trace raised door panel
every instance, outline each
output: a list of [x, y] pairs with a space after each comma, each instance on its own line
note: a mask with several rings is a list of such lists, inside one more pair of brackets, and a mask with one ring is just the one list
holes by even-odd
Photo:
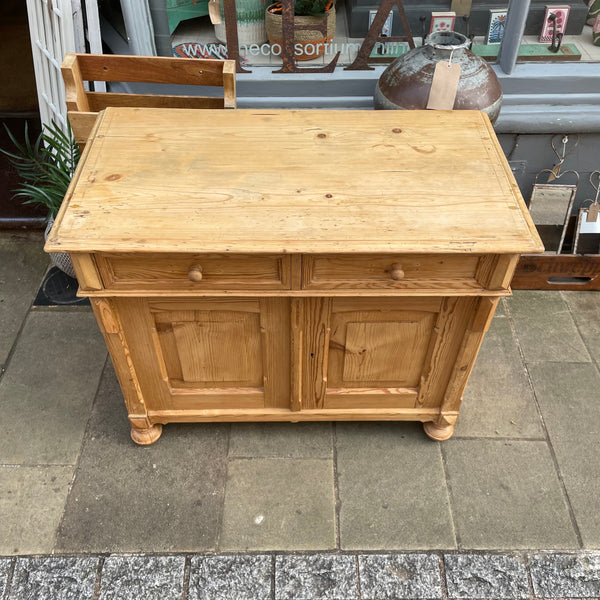
[[302, 409], [395, 408], [415, 408], [423, 374], [426, 370], [435, 329], [444, 302], [443, 298], [305, 298], [302, 316], [306, 332], [302, 358]]
[[434, 298], [309, 298], [302, 300], [301, 320], [304, 324], [305, 333], [301, 354], [301, 409], [398, 409], [440, 406], [467, 326], [473, 300], [460, 298]]
[[[153, 351], [151, 368], [141, 365], [142, 370], [153, 371], [154, 390], [158, 389], [161, 398], [154, 408], [173, 410], [289, 408], [289, 300], [284, 298], [194, 299], [151, 299], [135, 300], [143, 303], [147, 336]], [[135, 321], [129, 321], [129, 328], [125, 325], [126, 335], [134, 335]], [[129, 304], [131, 300], [123, 299], [122, 304]], [[142, 325], [139, 315], [137, 327]]]
[[260, 315], [256, 302], [251, 302], [242, 311], [238, 305], [230, 310], [212, 310], [165, 311], [159, 310], [153, 312], [160, 346], [167, 373], [173, 388], [217, 387], [222, 384], [255, 387], [262, 387], [263, 368], [261, 348]]
[[429, 337], [431, 333], [433, 318], [433, 314], [421, 315], [399, 315], [398, 321], [369, 322], [365, 321], [340, 323], [340, 332], [345, 328], [345, 345], [342, 359], [341, 378], [340, 384], [351, 383], [358, 385], [400, 385], [404, 387], [414, 387], [418, 385]]

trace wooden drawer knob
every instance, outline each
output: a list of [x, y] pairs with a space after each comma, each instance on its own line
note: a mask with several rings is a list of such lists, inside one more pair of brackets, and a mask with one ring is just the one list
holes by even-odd
[[203, 273], [202, 268], [200, 265], [192, 265], [189, 270], [188, 273], [188, 279], [193, 282], [199, 282], [201, 281], [203, 277]]
[[390, 272], [391, 278], [396, 281], [401, 280], [405, 277], [405, 273], [403, 269], [401, 264], [397, 263], [393, 263], [391, 267]]

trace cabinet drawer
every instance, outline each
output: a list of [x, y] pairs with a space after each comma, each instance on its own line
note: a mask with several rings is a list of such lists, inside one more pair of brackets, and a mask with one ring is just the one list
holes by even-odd
[[163, 290], [168, 291], [179, 290], [191, 291], [214, 290], [284, 290], [290, 288], [290, 257], [285, 255], [254, 255], [194, 254], [108, 254], [96, 254], [97, 263], [105, 288], [113, 290]]
[[478, 276], [483, 264], [496, 257], [483, 257], [479, 255], [414, 255], [302, 255], [302, 289], [372, 289], [441, 290], [474, 290], [483, 288]]

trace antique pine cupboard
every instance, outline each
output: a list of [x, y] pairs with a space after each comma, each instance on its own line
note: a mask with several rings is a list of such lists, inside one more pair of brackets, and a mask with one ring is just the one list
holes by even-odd
[[163, 423], [183, 421], [421, 420], [429, 437], [440, 441], [451, 436], [467, 380], [499, 299], [510, 294], [509, 285], [519, 254], [543, 249], [489, 121], [483, 113], [467, 111], [378, 111], [208, 110], [110, 108], [100, 115], [45, 249], [50, 252], [65, 251], [71, 254], [82, 294], [89, 297], [113, 359], [126, 402], [134, 441], [149, 445], [160, 436]]

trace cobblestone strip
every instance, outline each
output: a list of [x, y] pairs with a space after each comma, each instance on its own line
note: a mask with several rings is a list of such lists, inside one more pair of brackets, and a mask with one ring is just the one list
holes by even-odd
[[12, 559], [6, 559], [0, 559], [0, 599], [4, 598], [8, 581]]
[[275, 600], [298, 600], [302, 598], [320, 598], [330, 600], [345, 600], [358, 597], [358, 581], [354, 556], [350, 555], [282, 555], [276, 557], [275, 576]]
[[188, 594], [188, 600], [227, 600], [231, 598], [238, 600], [271, 600], [271, 592], [272, 558], [268, 555], [238, 555], [234, 556], [196, 556], [192, 558]]
[[[56, 556], [0, 558], [0, 600], [201, 600], [515, 600], [581, 598], [600, 599], [600, 552], [559, 553], [555, 552], [514, 553], [425, 552], [421, 553], [345, 554], [320, 553], [197, 555], [186, 556], [180, 555], [160, 555]], [[96, 584], [99, 570], [101, 574], [99, 590]]]
[[444, 556], [445, 573], [449, 598], [458, 599], [483, 599], [487, 598], [504, 599], [526, 599], [530, 597], [526, 566], [524, 559], [505, 555], [448, 554]]
[[362, 598], [368, 598], [374, 600], [417, 599], [442, 599], [441, 575], [438, 554], [402, 554], [392, 555], [387, 555], [359, 555], [359, 574], [361, 585]]
[[93, 597], [99, 557], [72, 557], [46, 556], [48, 557], [18, 558], [16, 562], [8, 598], [12, 600], [57, 600], [87, 600]]
[[600, 553], [590, 553], [573, 555], [569, 554], [553, 554], [535, 555], [531, 559], [530, 569], [535, 596], [542, 598], [600, 598]]
[[110, 555], [105, 561], [102, 572], [100, 591], [100, 600], [180, 600], [182, 596], [184, 579], [185, 556], [122, 556]]

